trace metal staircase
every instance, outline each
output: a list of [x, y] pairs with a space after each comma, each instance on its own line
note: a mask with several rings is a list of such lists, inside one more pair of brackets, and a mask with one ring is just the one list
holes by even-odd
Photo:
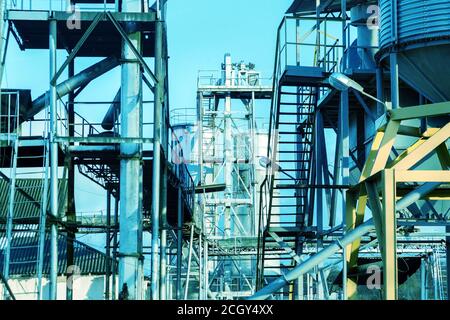
[[[274, 129], [275, 136], [273, 142], [274, 155], [270, 158], [271, 174], [270, 193], [267, 222], [261, 236], [262, 243], [260, 268], [262, 272], [260, 281], [269, 283], [302, 261], [297, 254], [299, 250], [299, 237], [308, 239], [313, 233], [313, 216], [309, 205], [312, 201], [314, 194], [308, 186], [312, 183], [311, 178], [314, 144], [313, 137], [317, 99], [317, 89], [312, 86], [296, 87], [284, 84], [282, 79], [278, 86], [278, 98]], [[281, 299], [293, 295], [293, 287], [282, 290], [279, 294]]]
[[[319, 42], [310, 56], [314, 57], [312, 63], [302, 62], [304, 60], [288, 61], [291, 55], [287, 51], [288, 43], [280, 43], [285, 37], [282, 26], [291, 18], [285, 18], [278, 30], [277, 45], [273, 84], [273, 94], [270, 118], [269, 145], [266, 163], [266, 177], [261, 186], [260, 214], [257, 257], [258, 255], [257, 284], [260, 289], [301, 262], [303, 244], [317, 238], [317, 229], [314, 217], [314, 199], [316, 187], [315, 158], [315, 144], [316, 118], [319, 99], [326, 93], [327, 84], [325, 80], [328, 74], [337, 68], [339, 57], [336, 53], [338, 41], [334, 40], [333, 44], [321, 46]], [[284, 287], [273, 295], [273, 299], [294, 299], [296, 293], [293, 285]], [[304, 43], [294, 43], [297, 58], [303, 56], [299, 48]], [[311, 274], [315, 280], [315, 275]]]

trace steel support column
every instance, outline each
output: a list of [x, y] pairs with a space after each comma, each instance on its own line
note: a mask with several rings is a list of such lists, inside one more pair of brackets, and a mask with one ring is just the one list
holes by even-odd
[[[119, 290], [124, 291], [127, 286], [129, 300], [142, 299], [143, 266], [142, 245], [142, 144], [134, 143], [121, 143], [120, 148], [121, 159], [120, 164], [120, 227], [119, 262]], [[121, 79], [122, 83], [121, 90], [121, 137], [142, 138], [142, 76], [139, 63], [135, 59], [135, 54], [129, 45], [123, 40], [122, 45], [122, 57], [126, 62], [122, 64]], [[122, 1], [122, 12], [142, 12], [142, 2], [135, 0]], [[141, 32], [130, 32], [127, 37], [136, 48], [141, 48]]]
[[[67, 228], [67, 267], [74, 265], [74, 242], [76, 235], [76, 229], [73, 224], [76, 223], [75, 191], [75, 166], [72, 158], [70, 155], [66, 157], [68, 170], [67, 193], [67, 208], [66, 217], [68, 225]], [[75, 96], [72, 90], [68, 96], [68, 133], [72, 138], [75, 134], [75, 129], [74, 124], [75, 120], [74, 103]], [[66, 276], [66, 300], [73, 300], [73, 275], [67, 271]], [[73, 58], [68, 65], [68, 78], [72, 78], [74, 75], [74, 64], [75, 60]], [[69, 144], [73, 146], [73, 143]]]
[[163, 115], [164, 91], [163, 66], [162, 62], [163, 56], [163, 20], [156, 21], [155, 40], [155, 76], [157, 81], [154, 92], [154, 120], [153, 165], [152, 188], [152, 215], [151, 217], [152, 225], [151, 266], [151, 294], [152, 300], [158, 300], [160, 296], [159, 287], [160, 277], [160, 242], [160, 209], [161, 167], [161, 125], [164, 118]]
[[383, 242], [384, 250], [382, 250], [383, 254], [383, 262], [384, 298], [387, 300], [397, 300], [398, 283], [397, 276], [397, 259], [396, 236], [396, 205], [395, 201], [396, 197], [396, 191], [394, 170], [389, 169], [383, 170], [382, 179], [383, 213], [382, 221], [383, 225]]

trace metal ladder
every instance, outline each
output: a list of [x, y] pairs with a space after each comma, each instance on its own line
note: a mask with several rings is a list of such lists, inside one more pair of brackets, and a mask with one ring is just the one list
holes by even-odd
[[[47, 139], [41, 139], [43, 154], [30, 156], [25, 156], [19, 155], [19, 147], [27, 144], [30, 140], [22, 139], [17, 135], [12, 141], [12, 162], [10, 172], [10, 188], [9, 201], [6, 225], [6, 237], [4, 271], [4, 277], [7, 281], [10, 277], [12, 267], [27, 264], [35, 263], [35, 287], [33, 292], [27, 292], [15, 293], [15, 295], [22, 294], [35, 294], [38, 300], [42, 299], [42, 280], [44, 253], [46, 220], [48, 196], [48, 183], [49, 147]], [[22, 230], [23, 223], [20, 217], [16, 217], [16, 210], [31, 206], [35, 206], [39, 208], [38, 224], [32, 227]], [[32, 160], [37, 160], [42, 159], [41, 171], [31, 171], [18, 172], [17, 168], [19, 160]], [[32, 260], [23, 260], [17, 252], [21, 250], [32, 250], [36, 246], [36, 258]], [[25, 230], [25, 236], [31, 236], [31, 241], [25, 241], [19, 239], [23, 236]], [[39, 176], [38, 178], [29, 179], [30, 175]]]

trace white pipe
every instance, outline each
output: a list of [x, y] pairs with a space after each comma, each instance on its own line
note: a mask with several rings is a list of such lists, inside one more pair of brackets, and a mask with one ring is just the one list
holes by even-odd
[[[50, 209], [52, 217], [57, 219], [59, 215], [58, 212], [58, 143], [54, 141], [54, 138], [57, 134], [57, 90], [55, 85], [50, 85], [49, 95], [50, 99], [50, 140], [51, 144], [50, 161]], [[50, 258], [50, 300], [57, 300], [57, 285], [58, 263], [58, 252], [57, 241], [58, 233], [56, 224], [52, 222], [51, 227]], [[56, 74], [57, 60], [57, 21], [54, 19], [50, 19], [50, 32], [49, 47], [50, 61], [49, 65], [50, 73], [50, 79]]]

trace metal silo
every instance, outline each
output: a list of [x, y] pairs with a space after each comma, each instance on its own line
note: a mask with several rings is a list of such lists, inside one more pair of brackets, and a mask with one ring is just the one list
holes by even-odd
[[448, 60], [450, 53], [450, 0], [435, 0], [431, 1], [415, 0], [380, 0], [380, 59], [385, 61], [391, 52], [397, 52], [397, 59], [400, 77], [433, 102], [450, 101], [450, 82], [446, 80], [450, 71]]

